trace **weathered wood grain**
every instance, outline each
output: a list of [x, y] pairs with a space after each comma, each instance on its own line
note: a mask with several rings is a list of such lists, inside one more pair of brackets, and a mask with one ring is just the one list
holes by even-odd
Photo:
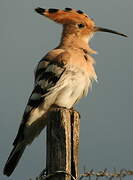
[[[79, 114], [75, 111], [62, 108], [56, 108], [51, 110], [48, 117], [47, 132], [47, 146], [46, 161], [47, 175], [52, 174], [57, 172], [58, 171], [64, 171], [70, 174], [76, 178], [78, 177], [78, 162], [79, 142]], [[71, 177], [68, 175], [58, 174], [57, 176], [57, 174], [53, 176], [49, 179], [56, 180], [71, 180]]]

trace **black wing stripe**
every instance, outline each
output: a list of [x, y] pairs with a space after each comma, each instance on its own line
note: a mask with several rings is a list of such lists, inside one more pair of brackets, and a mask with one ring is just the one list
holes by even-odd
[[55, 74], [56, 73], [54, 73], [50, 71], [48, 72], [41, 73], [43, 74], [39, 77], [38, 81], [43, 80], [49, 81], [48, 82], [49, 84], [52, 80], [52, 84], [53, 82], [55, 84], [58, 80], [60, 76]]
[[46, 71], [46, 68], [39, 68], [36, 72], [36, 77], [40, 76], [42, 73]]
[[49, 62], [49, 59], [46, 59], [45, 55], [39, 62], [39, 63], [43, 61], [45, 61]]
[[40, 85], [36, 85], [33, 92], [36, 93], [43, 95], [45, 92], [46, 94], [46, 90], [41, 88], [41, 86]]
[[30, 99], [28, 103], [29, 106], [32, 106], [32, 108], [36, 108], [37, 107], [43, 102], [44, 98], [41, 97], [42, 98], [38, 99], [33, 100], [35, 99]]

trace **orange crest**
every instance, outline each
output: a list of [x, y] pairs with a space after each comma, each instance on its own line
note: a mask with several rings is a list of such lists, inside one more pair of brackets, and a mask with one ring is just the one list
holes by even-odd
[[88, 17], [88, 15], [84, 13], [80, 10], [77, 10], [69, 8], [65, 8], [64, 10], [56, 9], [49, 9], [38, 8], [34, 9], [40, 14], [45, 16], [54, 21], [61, 24], [66, 24], [79, 22], [79, 21], [87, 23], [88, 25], [90, 24], [94, 24], [93, 20], [92, 19]]
[[86, 28], [83, 32], [82, 30], [82, 34], [91, 35], [91, 32], [96, 32], [98, 31], [111, 33], [126, 37], [127, 37], [127, 35], [116, 31], [101, 27], [99, 27], [95, 26], [95, 22], [90, 18], [89, 17], [88, 15], [84, 13], [80, 10], [70, 9], [72, 8], [66, 8], [63, 10], [58, 9], [54, 9], [50, 8], [51, 9], [36, 8], [35, 11], [40, 14], [43, 15], [56, 22], [65, 25], [70, 24], [74, 24], [79, 23], [79, 28], [82, 28], [84, 25], [85, 23], [86, 27]]

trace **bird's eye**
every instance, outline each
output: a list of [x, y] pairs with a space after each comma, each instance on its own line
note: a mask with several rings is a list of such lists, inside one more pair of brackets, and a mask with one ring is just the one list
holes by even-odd
[[84, 28], [85, 26], [85, 25], [81, 23], [82, 24], [78, 24], [79, 29], [80, 28]]

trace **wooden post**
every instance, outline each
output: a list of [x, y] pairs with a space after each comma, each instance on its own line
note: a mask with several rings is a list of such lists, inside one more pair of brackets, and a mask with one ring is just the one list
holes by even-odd
[[[78, 175], [78, 162], [79, 142], [79, 115], [76, 111], [72, 110], [68, 110], [63, 108], [55, 108], [54, 110], [53, 108], [49, 114], [47, 128], [47, 144], [46, 161], [46, 165], [47, 173], [48, 175], [53, 174], [55, 174], [49, 179], [54, 180], [71, 180], [71, 175], [77, 179]], [[57, 174], [56, 171], [61, 171], [65, 172], [70, 175], [68, 175], [61, 173]]]

